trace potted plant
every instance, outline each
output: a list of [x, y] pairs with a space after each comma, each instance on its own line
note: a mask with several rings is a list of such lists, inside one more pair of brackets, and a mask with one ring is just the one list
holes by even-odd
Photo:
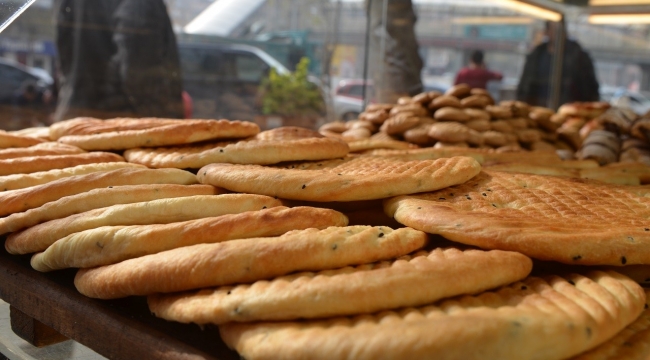
[[261, 86], [262, 112], [266, 116], [264, 120], [257, 122], [264, 128], [272, 128], [282, 126], [299, 126], [312, 129], [316, 129], [324, 111], [323, 95], [317, 85], [309, 81], [308, 76], [309, 58], [303, 57], [297, 65], [295, 71], [284, 74], [279, 74], [272, 68], [268, 77], [264, 79]]

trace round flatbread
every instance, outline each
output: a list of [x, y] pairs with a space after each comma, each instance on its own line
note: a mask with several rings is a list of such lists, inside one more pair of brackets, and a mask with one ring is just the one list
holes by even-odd
[[45, 142], [28, 147], [18, 148], [12, 148], [0, 149], [0, 160], [34, 156], [53, 155], [78, 154], [86, 152], [83, 150], [74, 146], [52, 142]]
[[[262, 237], [278, 236], [290, 231], [312, 228], [317, 229], [324, 229], [331, 226], [345, 226], [348, 222], [347, 218], [342, 214], [333, 210], [307, 207], [288, 208], [284, 207], [275, 207], [261, 210], [249, 211], [237, 214], [227, 214], [214, 217], [210, 216], [210, 209], [206, 210], [203, 218], [167, 224], [156, 224], [156, 219], [164, 216], [152, 217], [151, 225], [117, 226], [107, 226], [72, 234], [55, 242], [43, 252], [34, 255], [31, 260], [32, 267], [39, 271], [49, 271], [72, 267], [86, 268], [113, 264], [125, 260], [191, 245], [207, 243], [217, 243], [229, 240]], [[220, 209], [217, 213], [224, 213], [226, 209]]]
[[18, 135], [9, 133], [5, 131], [0, 130], [0, 149], [29, 147], [41, 143], [45, 141], [45, 140], [40, 139], [32, 137]]
[[0, 193], [0, 202], [2, 206], [0, 210], [0, 216], [27, 211], [63, 197], [82, 193], [94, 189], [111, 186], [145, 184], [163, 184], [167, 183], [188, 185], [198, 183], [195, 175], [186, 171], [175, 169], [160, 169], [124, 168], [112, 171], [98, 172], [59, 179], [45, 184], [23, 189]]
[[380, 358], [411, 359], [540, 359], [549, 360], [566, 359], [602, 344], [635, 320], [643, 311], [645, 300], [644, 290], [629, 279], [613, 272], [591, 272], [586, 275], [531, 277], [495, 291], [443, 301], [431, 306], [383, 312], [377, 314], [317, 321], [249, 323], [231, 323], [220, 326], [220, 334], [225, 343], [247, 359], [376, 359]]
[[292, 164], [281, 167], [267, 167], [252, 165], [212, 164], [205, 167], [198, 172], [199, 182], [224, 188], [236, 192], [251, 193], [296, 200], [319, 201], [349, 201], [379, 199], [402, 194], [410, 194], [438, 189], [465, 182], [480, 172], [480, 165], [473, 158], [459, 157], [434, 160], [404, 161], [388, 158], [357, 156], [338, 160]]
[[141, 147], [154, 147], [174, 145], [194, 143], [208, 140], [217, 139], [245, 138], [257, 134], [260, 130], [258, 125], [252, 122], [221, 120], [185, 120], [179, 122], [141, 129], [114, 130], [103, 132], [79, 135], [67, 135], [57, 138], [59, 142], [77, 146], [86, 150], [120, 150]]
[[251, 211], [280, 206], [281, 201], [266, 196], [245, 194], [225, 194], [221, 195], [199, 195], [158, 199], [142, 202], [112, 205], [108, 207], [91, 210], [63, 218], [48, 221], [8, 235], [5, 246], [9, 253], [22, 254], [43, 251], [60, 239], [72, 234], [105, 226], [163, 224]]
[[213, 143], [193, 146], [147, 149], [134, 149], [126, 151], [124, 155], [128, 161], [141, 164], [155, 168], [200, 168], [208, 164], [215, 163], [258, 164], [273, 164], [286, 161], [315, 160], [330, 159], [344, 157], [349, 151], [348, 145], [342, 140], [326, 137], [314, 131], [296, 127], [284, 127], [263, 132], [252, 138], [244, 141]]
[[157, 316], [169, 320], [186, 323], [209, 324], [224, 324], [229, 322], [274, 321], [307, 318], [321, 318], [374, 312], [405, 307], [429, 304], [440, 299], [465, 294], [473, 294], [521, 280], [529, 274], [532, 268], [532, 261], [523, 255], [514, 252], [447, 249], [440, 248], [430, 252], [423, 251], [396, 260], [314, 273], [302, 273], [285, 276], [268, 281], [261, 281], [248, 285], [242, 285], [175, 294], [152, 295], [148, 299], [150, 310]]
[[385, 202], [385, 213], [405, 225], [434, 234], [439, 234], [450, 240], [489, 249], [517, 251], [536, 259], [583, 265], [618, 265], [650, 263], [650, 226], [647, 220], [650, 215], [650, 190], [641, 186], [619, 186], [580, 179], [524, 174], [486, 171], [466, 183], [443, 190], [420, 195], [396, 197]]
[[393, 230], [386, 227], [353, 226], [349, 227], [331, 227], [323, 230], [313, 229], [291, 231], [279, 237], [245, 239], [228, 241], [215, 244], [203, 244], [184, 247], [92, 269], [81, 269], [75, 278], [75, 285], [80, 292], [89, 297], [106, 299], [137, 295], [146, 295], [249, 282], [276, 277], [299, 271], [316, 271], [374, 262], [405, 255], [424, 246], [427, 240], [425, 233], [408, 228]]
[[0, 160], [0, 176], [16, 174], [26, 174], [50, 170], [67, 168], [85, 164], [91, 164], [113, 162], [123, 162], [126, 160], [121, 156], [113, 153], [103, 152], [60, 155], [31, 156]]

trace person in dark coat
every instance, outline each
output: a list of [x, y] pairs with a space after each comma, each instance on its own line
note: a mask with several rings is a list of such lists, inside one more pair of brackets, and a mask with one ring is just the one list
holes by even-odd
[[[548, 106], [550, 97], [552, 72], [556, 35], [557, 24], [550, 22], [546, 22], [546, 31], [548, 40], [535, 47], [527, 57], [522, 75], [517, 88], [517, 99], [538, 106]], [[562, 74], [561, 80], [560, 105], [565, 103], [579, 101], [599, 101], [599, 85], [595, 73], [594, 65], [590, 56], [576, 41], [567, 38], [565, 44]]]
[[54, 120], [59, 121], [80, 116], [103, 118], [122, 117], [158, 117], [183, 118], [182, 86], [178, 52], [175, 36], [164, 2], [160, 0], [60, 0], [57, 18], [57, 30], [58, 64], [60, 72], [60, 87]]

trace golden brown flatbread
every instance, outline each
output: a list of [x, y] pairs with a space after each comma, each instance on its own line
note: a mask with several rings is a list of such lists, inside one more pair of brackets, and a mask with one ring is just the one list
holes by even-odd
[[245, 138], [257, 134], [260, 130], [258, 125], [252, 122], [221, 120], [184, 120], [180, 122], [141, 129], [114, 130], [105, 132], [77, 135], [66, 135], [58, 138], [58, 142], [74, 145], [86, 150], [119, 150], [143, 147], [154, 147], [175, 145], [193, 143], [215, 139]]
[[153, 295], [148, 298], [150, 310], [157, 316], [169, 320], [186, 323], [209, 324], [224, 324], [229, 322], [278, 321], [306, 318], [319, 318], [370, 313], [411, 306], [422, 306], [444, 298], [466, 294], [474, 294], [524, 279], [532, 270], [532, 261], [523, 255], [514, 252], [447, 249], [439, 248], [431, 252], [423, 251], [396, 260], [326, 271], [293, 274], [268, 281], [261, 281], [248, 285], [239, 285], [174, 294]]
[[245, 212], [280, 206], [281, 201], [266, 196], [246, 194], [225, 194], [221, 195], [199, 195], [158, 199], [142, 202], [114, 205], [107, 207], [91, 210], [63, 218], [48, 221], [11, 234], [6, 238], [5, 247], [10, 253], [21, 254], [43, 251], [58, 240], [74, 233], [106, 226], [164, 224]]
[[29, 147], [0, 149], [0, 160], [10, 159], [24, 157], [34, 156], [53, 155], [76, 154], [84, 153], [85, 151], [77, 147], [69, 145], [52, 142], [44, 142]]
[[409, 149], [418, 148], [417, 145], [402, 141], [396, 140], [384, 140], [368, 138], [368, 139], [353, 141], [348, 143], [350, 152], [358, 152], [367, 150], [378, 149]]
[[489, 249], [517, 251], [536, 259], [555, 261], [568, 264], [589, 265], [618, 265], [650, 263], [650, 226], [647, 220], [650, 215], [650, 189], [640, 186], [619, 186], [581, 179], [486, 171], [466, 183], [446, 189], [421, 195], [396, 197], [385, 202], [385, 211], [402, 224], [434, 234], [439, 234], [450, 240]]
[[0, 130], [0, 149], [13, 148], [19, 148], [32, 146], [41, 143], [45, 141], [43, 140], [31, 137], [12, 134], [5, 131]]
[[107, 163], [87, 164], [74, 166], [69, 168], [57, 169], [27, 174], [17, 174], [0, 176], [0, 192], [4, 191], [21, 189], [33, 186], [40, 185], [63, 178], [68, 177], [87, 174], [95, 172], [108, 171], [126, 168], [147, 168], [142, 165], [123, 162], [111, 162]]
[[312, 201], [349, 201], [378, 199], [403, 194], [410, 194], [438, 189], [464, 182], [476, 175], [480, 170], [480, 165], [472, 158], [458, 157], [434, 160], [406, 161], [377, 157], [356, 156], [338, 160], [292, 164], [281, 167], [266, 167], [254, 165], [212, 164], [199, 170], [198, 175], [200, 182], [224, 188], [236, 192], [259, 194], [288, 199]]
[[150, 118], [116, 118], [104, 120], [90, 117], [79, 117], [52, 124], [49, 128], [50, 138], [55, 141], [64, 136], [75, 135], [89, 135], [110, 132], [133, 130], [142, 130], [167, 125], [180, 124], [186, 120], [174, 119]]
[[401, 150], [396, 150], [378, 149], [367, 152], [366, 155], [371, 156], [378, 156], [399, 159], [404, 161], [425, 160], [433, 160], [443, 158], [448, 158], [456, 156], [466, 156], [474, 159], [481, 164], [484, 162], [484, 156], [476, 149], [469, 149], [460, 147], [456, 148], [446, 148], [442, 149], [429, 147], [431, 148], [428, 148]]
[[424, 307], [382, 312], [377, 314], [317, 321], [262, 323], [232, 323], [220, 326], [221, 336], [225, 343], [247, 359], [374, 359], [383, 358], [416, 359], [565, 359], [602, 344], [635, 320], [643, 310], [646, 298], [643, 289], [629, 279], [615, 273], [592, 272], [586, 275], [552, 276], [543, 278], [532, 277], [495, 291], [473, 296], [463, 296]]
[[75, 285], [80, 292], [89, 297], [106, 299], [137, 295], [146, 295], [249, 282], [276, 277], [299, 271], [316, 271], [374, 262], [405, 255], [424, 246], [427, 240], [425, 233], [408, 228], [394, 230], [384, 227], [355, 226], [351, 227], [331, 227], [323, 230], [313, 229], [291, 231], [279, 237], [233, 240], [220, 243], [195, 245], [167, 251], [102, 267], [80, 270], [75, 277]]
[[615, 336], [606, 342], [597, 347], [571, 359], [576, 360], [645, 360], [650, 358], [650, 310], [647, 309], [650, 305], [650, 289], [644, 289], [646, 296], [646, 302], [645, 309], [638, 318]]
[[484, 167], [485, 170], [491, 171], [508, 172], [532, 174], [549, 176], [570, 177], [580, 177], [580, 172], [576, 170], [558, 167], [539, 165], [524, 163], [513, 163], [495, 164]]
[[35, 138], [49, 142], [53, 140], [50, 137], [50, 131], [49, 127], [40, 126], [38, 127], [31, 127], [13, 131], [9, 131], [10, 134]]
[[145, 184], [177, 184], [188, 185], [198, 183], [195, 175], [186, 171], [175, 169], [160, 169], [124, 168], [116, 170], [79, 175], [60, 179], [45, 184], [23, 189], [0, 193], [0, 217], [38, 207], [44, 204], [64, 197], [81, 193], [94, 189], [111, 186]]
[[152, 221], [150, 225], [116, 226], [107, 226], [88, 230], [72, 234], [55, 242], [43, 252], [35, 254], [31, 260], [32, 267], [39, 271], [49, 271], [71, 267], [86, 268], [113, 264], [121, 261], [182, 247], [206, 243], [217, 243], [229, 240], [250, 238], [279, 236], [289, 231], [312, 228], [323, 229], [332, 226], [346, 226], [348, 222], [346, 216], [333, 210], [307, 207], [288, 208], [284, 207], [275, 207], [266, 209], [210, 217], [210, 210], [205, 210], [206, 217], [193, 220], [163, 224], [159, 221]]
[[145, 165], [155, 168], [200, 168], [208, 164], [215, 163], [258, 164], [273, 164], [286, 161], [315, 160], [331, 159], [345, 156], [349, 151], [348, 145], [342, 140], [326, 137], [314, 131], [296, 127], [283, 127], [263, 132], [252, 138], [244, 141], [235, 141], [176, 147], [149, 149], [137, 149], [127, 150], [124, 155], [128, 161]]
[[0, 234], [16, 231], [44, 222], [69, 216], [91, 210], [119, 204], [128, 204], [158, 199], [198, 195], [215, 195], [224, 193], [222, 189], [218, 189], [210, 185], [151, 184], [108, 186], [69, 196], [66, 196], [38, 207], [23, 212], [15, 213], [7, 217], [0, 219]]
[[126, 160], [121, 156], [113, 153], [103, 152], [92, 152], [90, 153], [58, 155], [30, 156], [0, 160], [0, 176], [16, 174], [26, 174], [51, 170], [67, 168], [85, 164], [89, 164], [113, 162], [123, 162]]

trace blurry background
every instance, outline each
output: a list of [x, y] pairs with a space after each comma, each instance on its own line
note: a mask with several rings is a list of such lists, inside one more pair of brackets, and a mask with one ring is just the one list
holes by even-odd
[[[251, 120], [262, 114], [258, 88], [272, 67], [280, 73], [292, 72], [302, 57], [309, 58], [310, 81], [323, 91], [327, 105], [323, 115], [328, 121], [336, 118], [353, 119], [362, 110], [364, 90], [371, 102], [375, 91], [372, 81], [363, 81], [367, 38], [367, 2], [359, 0], [165, 0], [178, 42], [184, 88], [192, 100], [192, 117], [221, 117]], [[488, 68], [503, 73], [503, 80], [488, 82], [488, 89], [497, 100], [512, 99], [528, 53], [544, 39], [544, 20], [503, 5], [503, 0], [412, 0], [416, 16], [415, 31], [423, 64], [421, 78], [425, 90], [444, 90], [452, 85], [457, 72], [467, 64], [472, 51], [483, 50]], [[57, 0], [38, 0], [0, 35], [0, 103], [2, 107], [0, 128], [11, 130], [47, 123], [55, 105], [57, 92], [57, 74], [54, 20]], [[585, 1], [548, 1], [537, 1], [561, 9], [565, 15], [569, 38], [577, 40], [593, 59], [602, 99], [631, 107], [640, 114], [650, 110], [650, 27], [641, 20], [616, 24], [590, 24]], [[622, 0], [604, 8], [614, 10], [626, 1]]]

